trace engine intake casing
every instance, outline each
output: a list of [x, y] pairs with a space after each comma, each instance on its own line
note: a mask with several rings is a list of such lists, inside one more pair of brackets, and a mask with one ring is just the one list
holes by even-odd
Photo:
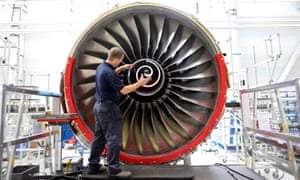
[[123, 62], [133, 64], [133, 68], [120, 74], [121, 80], [126, 84], [135, 83], [141, 74], [152, 78], [150, 82], [136, 91], [123, 97], [119, 105], [123, 114], [123, 127], [122, 148], [120, 159], [126, 163], [143, 164], [158, 164], [177, 160], [196, 148], [211, 132], [216, 125], [222, 113], [226, 97], [227, 81], [226, 69], [221, 51], [216, 41], [206, 28], [194, 17], [179, 10], [164, 5], [149, 3], [133, 3], [117, 7], [103, 14], [88, 26], [75, 43], [70, 53], [64, 76], [64, 93], [69, 113], [79, 113], [80, 119], [72, 121], [71, 126], [73, 131], [83, 144], [88, 146], [92, 143], [95, 121], [93, 111], [95, 87], [95, 68], [106, 59], [108, 49], [114, 46], [119, 46], [127, 53]]

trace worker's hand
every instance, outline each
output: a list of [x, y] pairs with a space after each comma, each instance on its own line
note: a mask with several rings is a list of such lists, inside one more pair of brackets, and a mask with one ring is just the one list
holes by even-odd
[[145, 78], [143, 74], [141, 74], [140, 79], [138, 81], [140, 85], [141, 86], [142, 86], [148, 83], [151, 79], [151, 77], [149, 77]]

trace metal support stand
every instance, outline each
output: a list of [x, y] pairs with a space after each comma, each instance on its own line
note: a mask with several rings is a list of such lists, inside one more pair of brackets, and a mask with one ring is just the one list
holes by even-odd
[[[57, 133], [55, 130], [51, 130], [38, 133], [21, 134], [24, 128], [22, 124], [24, 114], [28, 111], [28, 102], [29, 97], [34, 96], [46, 96], [56, 98], [60, 98], [60, 94], [42, 91], [32, 90], [31, 89], [19, 88], [12, 86], [3, 85], [0, 90], [1, 90], [1, 110], [0, 133], [0, 168], [1, 170], [0, 175], [0, 179], [10, 180], [13, 176], [13, 171], [16, 164], [15, 160], [16, 154], [16, 146], [23, 143], [27, 143], [34, 140], [45, 138], [53, 136]], [[7, 139], [7, 136], [4, 136], [4, 132], [9, 128], [8, 121], [8, 114], [11, 113], [9, 107], [10, 97], [17, 97], [19, 105], [16, 111], [17, 111], [16, 122], [14, 122], [15, 127], [15, 134], [13, 139]], [[47, 144], [50, 146], [45, 146], [44, 156], [46, 156], [48, 150], [50, 153], [52, 149], [51, 142], [50, 140]], [[9, 160], [3, 158], [4, 153], [9, 154]], [[23, 158], [22, 153], [20, 153], [20, 158]], [[4, 166], [4, 162], [6, 163], [6, 167]], [[52, 155], [51, 153], [47, 155]], [[11, 149], [10, 151], [7, 149]]]
[[[24, 109], [24, 104], [25, 96], [24, 93], [21, 97], [21, 102], [20, 100], [21, 106], [21, 107], [18, 114], [16, 131], [15, 136], [15, 138], [18, 138], [20, 133], [20, 127], [21, 129], [20, 125], [22, 124], [22, 117], [25, 107]], [[13, 171], [14, 164], [15, 158], [16, 147], [17, 146], [13, 145], [10, 152], [11, 153], [10, 156], [9, 162], [7, 170], [7, 174], [6, 179], [10, 179], [11, 175]]]
[[[47, 114], [45, 115], [33, 115], [32, 118], [37, 119], [38, 122], [43, 123], [47, 122], [48, 126], [48, 128], [53, 129], [57, 129], [58, 133], [59, 132], [57, 137], [55, 139], [56, 143], [51, 143], [49, 144], [53, 144], [57, 147], [54, 149], [58, 150], [56, 152], [52, 152], [52, 157], [56, 157], [57, 160], [54, 162], [52, 162], [53, 168], [55, 171], [56, 172], [62, 172], [62, 151], [61, 146], [62, 148], [61, 135], [61, 125], [70, 123], [70, 121], [78, 119], [80, 117], [76, 114]], [[52, 137], [50, 141], [54, 142]]]
[[300, 79], [296, 79], [294, 80], [281, 83], [268, 85], [245, 90], [241, 90], [241, 97], [242, 111], [244, 122], [244, 133], [246, 166], [258, 172], [262, 172], [259, 169], [262, 163], [268, 169], [272, 168], [287, 174], [293, 176], [295, 180], [300, 180], [300, 168], [299, 157], [300, 153], [299, 149], [300, 145], [300, 121], [299, 117], [300, 107], [300, 96], [299, 87]]

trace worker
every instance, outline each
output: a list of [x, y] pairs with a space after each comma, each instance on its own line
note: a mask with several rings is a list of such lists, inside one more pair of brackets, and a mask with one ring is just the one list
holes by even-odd
[[[88, 174], [98, 174], [106, 171], [107, 169], [110, 176], [123, 177], [129, 177], [133, 173], [124, 170], [120, 167], [119, 156], [121, 150], [122, 128], [122, 116], [121, 111], [118, 105], [121, 95], [125, 95], [134, 91], [146, 84], [150, 79], [141, 75], [137, 82], [125, 86], [123, 82], [120, 79], [118, 75], [121, 71], [129, 70], [132, 66], [131, 64], [126, 64], [119, 66], [123, 60], [125, 53], [120, 47], [113, 47], [109, 50], [107, 59], [96, 68], [96, 92], [95, 94], [96, 102], [94, 106], [94, 112], [96, 123], [94, 137], [91, 146], [91, 150], [89, 160]], [[104, 149], [105, 145], [107, 145], [107, 155], [108, 169], [103, 165], [99, 164], [101, 155]]]

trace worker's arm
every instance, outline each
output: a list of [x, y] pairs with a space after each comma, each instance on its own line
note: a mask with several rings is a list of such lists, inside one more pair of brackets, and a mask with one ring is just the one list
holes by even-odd
[[121, 66], [116, 68], [115, 71], [118, 75], [121, 71], [122, 71], [130, 69], [132, 66], [132, 64], [126, 64]]
[[141, 77], [136, 83], [124, 86], [120, 91], [121, 94], [124, 95], [128, 94], [136, 90], [140, 87], [146, 84], [147, 84], [147, 82], [151, 79], [149, 78], [144, 78], [144, 77], [142, 74]]

